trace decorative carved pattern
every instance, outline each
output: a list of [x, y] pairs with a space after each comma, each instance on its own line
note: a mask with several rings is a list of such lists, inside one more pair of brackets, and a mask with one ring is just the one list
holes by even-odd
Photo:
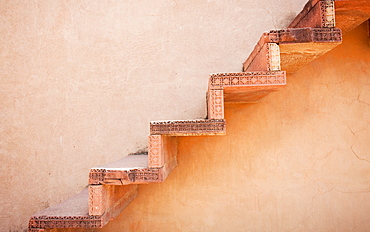
[[326, 0], [320, 2], [321, 11], [322, 27], [333, 28], [335, 27], [335, 16], [334, 1], [332, 0]]
[[277, 72], [254, 72], [232, 73], [223, 73], [211, 74], [210, 79], [210, 89], [223, 89], [224, 87], [239, 86], [250, 86], [273, 85], [286, 85], [285, 71], [279, 71]]
[[103, 215], [106, 210], [105, 203], [106, 195], [106, 191], [103, 185], [91, 185], [87, 188], [89, 188], [89, 215], [94, 216]]
[[223, 90], [209, 90], [208, 93], [208, 118], [211, 119], [223, 119], [224, 117], [224, 99]]
[[[294, 19], [288, 27], [289, 28], [305, 28], [309, 27], [314, 28], [331, 28], [335, 27], [335, 15], [334, 0], [309, 0], [302, 10]], [[348, 3], [343, 3], [348, 6]], [[336, 1], [339, 2], [341, 1]]]
[[148, 147], [148, 164], [149, 168], [157, 167], [161, 167], [164, 165], [164, 161], [162, 143], [162, 136], [160, 135], [151, 135], [149, 136], [148, 137], [149, 144]]
[[120, 170], [111, 170], [107, 169], [105, 172], [106, 174], [104, 179], [103, 180], [95, 181], [95, 180], [92, 182], [96, 182], [99, 184], [107, 184], [124, 185], [133, 184], [138, 182], [142, 183], [149, 182], [161, 182], [162, 180], [162, 176], [161, 171], [162, 173], [162, 168], [142, 168], [142, 169]]
[[162, 169], [153, 168], [149, 169], [141, 169], [133, 170], [128, 173], [129, 180], [134, 183], [137, 182], [157, 182], [162, 179], [161, 176], [161, 171]]
[[341, 30], [337, 28], [327, 29], [321, 28], [323, 29], [318, 28], [314, 28], [316, 29], [313, 29], [313, 40], [316, 42], [341, 42], [342, 40], [342, 34]]
[[156, 121], [150, 123], [150, 127], [151, 135], [157, 135], [164, 134], [178, 136], [183, 136], [190, 135], [188, 136], [203, 135], [207, 135], [224, 134], [226, 130], [226, 125], [225, 120], [216, 120], [210, 119], [212, 120], [191, 120], [169, 121]]
[[91, 169], [89, 175], [89, 184], [98, 184], [104, 180], [106, 173], [106, 169]]
[[48, 229], [49, 228], [101, 228], [104, 224], [102, 221], [100, 216], [56, 216], [52, 217], [46, 216], [35, 216], [37, 217], [32, 217], [29, 222], [29, 231], [30, 231], [42, 228]]
[[268, 70], [273, 71], [279, 71], [280, 69], [280, 50], [279, 45], [278, 45], [275, 43], [268, 43]]
[[340, 29], [336, 28], [299, 28], [297, 29], [273, 30], [267, 33], [268, 41], [276, 43], [295, 43], [316, 42], [342, 42], [342, 33]]

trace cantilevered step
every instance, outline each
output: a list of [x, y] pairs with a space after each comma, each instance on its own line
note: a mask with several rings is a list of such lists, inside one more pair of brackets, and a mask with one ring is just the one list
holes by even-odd
[[222, 107], [221, 101], [228, 103], [252, 103], [257, 101], [271, 92], [279, 90], [286, 85], [286, 76], [284, 71], [262, 71], [258, 72], [227, 73], [221, 73], [211, 74], [209, 79], [208, 94], [209, 117], [217, 117], [217, 113], [221, 111]]
[[331, 28], [336, 27], [341, 29], [345, 33], [353, 29], [365, 21], [370, 17], [370, 0], [310, 0], [303, 9], [296, 17], [288, 27], [289, 28], [302, 28], [306, 27], [319, 28]]
[[304, 65], [308, 63], [332, 49], [341, 43], [342, 39], [342, 34], [340, 29], [336, 28], [291, 28], [293, 29], [279, 30], [273, 30], [263, 34], [253, 51], [244, 63], [243, 68], [244, 71], [270, 71], [283, 70], [290, 73], [299, 69]]
[[150, 168], [148, 165], [148, 154], [143, 154], [141, 155], [131, 155], [113, 163], [108, 164], [93, 168], [90, 170], [89, 179], [89, 185], [97, 185], [101, 184], [108, 185], [120, 185], [141, 184], [154, 183], [159, 182], [163, 182], [171, 171], [177, 166], [176, 156], [172, 155], [170, 159], [162, 167]]
[[158, 135], [179, 136], [197, 136], [218, 135], [222, 135], [226, 134], [226, 123], [224, 119], [199, 119], [195, 120], [183, 120], [161, 121], [154, 121], [150, 122], [150, 135]]
[[44, 229], [61, 228], [101, 228], [105, 225], [112, 219], [118, 216], [121, 211], [137, 196], [137, 185], [130, 185], [128, 186], [115, 186], [114, 192], [116, 193], [115, 197], [116, 199], [115, 203], [105, 210], [103, 214], [95, 216], [89, 215], [89, 205], [88, 203], [89, 195], [87, 187], [80, 193], [57, 205], [48, 208], [39, 212], [32, 216], [29, 222], [29, 232], [37, 232], [44, 231]]

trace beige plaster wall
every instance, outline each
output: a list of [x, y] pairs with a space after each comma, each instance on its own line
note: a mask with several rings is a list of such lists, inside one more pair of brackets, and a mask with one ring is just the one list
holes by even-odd
[[241, 64], [248, 55], [263, 31], [276, 28], [284, 28], [304, 4], [306, 0], [292, 1], [288, 0], [232, 1], [210, 0], [173, 0], [101, 1], [80, 0], [76, 1], [58, 0], [0, 0], [0, 163], [1, 167], [0, 210], [0, 231], [21, 231], [26, 229], [29, 217], [37, 211], [57, 203], [86, 187], [88, 171], [90, 167], [116, 160], [129, 154], [146, 148], [149, 121], [160, 119], [184, 119], [201, 118], [205, 116], [205, 94], [209, 72], [241, 71]]
[[367, 39], [366, 23], [362, 26], [344, 37], [344, 43], [294, 74], [288, 76], [288, 85], [281, 91], [271, 94], [256, 104], [236, 105], [230, 106], [226, 109], [227, 135], [216, 137], [184, 137], [179, 139], [178, 167], [174, 170], [165, 183], [139, 186], [139, 195], [120, 216], [100, 231], [108, 232], [129, 231], [185, 231], [189, 232], [204, 231], [274, 231], [312, 231], [361, 232], [370, 231], [370, 51]]

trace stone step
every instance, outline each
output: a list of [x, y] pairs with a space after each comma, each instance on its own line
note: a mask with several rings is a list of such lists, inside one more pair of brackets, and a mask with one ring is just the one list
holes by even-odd
[[130, 155], [122, 159], [115, 162], [97, 167], [91, 168], [89, 176], [89, 185], [98, 185], [102, 184], [107, 185], [119, 185], [142, 184], [163, 182], [169, 174], [177, 165], [176, 155], [171, 158], [166, 160], [168, 161], [161, 167], [150, 168], [148, 165], [148, 154], [142, 154], [138, 155]]
[[353, 29], [365, 21], [370, 17], [370, 0], [310, 0], [305, 6], [301, 12], [299, 13], [288, 27], [289, 28], [300, 28], [307, 27], [318, 28], [322, 28], [326, 27], [330, 28], [336, 27], [341, 29], [344, 34]]
[[[70, 198], [59, 204], [52, 206], [33, 215], [29, 221], [29, 231], [34, 232], [44, 231], [45, 229], [62, 228], [101, 228], [109, 222], [113, 218], [117, 217], [122, 210], [137, 196], [137, 185], [131, 185], [129, 186], [118, 186], [114, 192], [120, 192], [114, 197], [118, 200], [108, 208], [100, 215], [89, 215], [89, 193], [88, 188], [85, 189], [80, 193]], [[122, 193], [124, 193], [123, 197], [119, 197]]]
[[264, 33], [248, 58], [243, 64], [243, 71], [270, 71], [283, 70], [289, 73], [295, 72], [303, 66], [336, 47], [342, 42], [342, 34], [340, 29], [336, 28], [290, 28], [292, 29], [278, 30], [274, 30]]
[[279, 90], [286, 85], [286, 75], [284, 71], [261, 71], [257, 72], [227, 73], [218, 73], [210, 75], [208, 87], [208, 106], [209, 118], [216, 118], [220, 115], [223, 115], [223, 105], [220, 103], [254, 103], [271, 92]]
[[317, 28], [335, 28], [335, 13], [334, 0], [309, 0], [306, 4], [303, 9], [294, 19], [288, 27], [289, 28], [302, 28], [306, 27]]
[[223, 119], [199, 119], [195, 120], [178, 120], [158, 121], [154, 121], [150, 122], [150, 135], [158, 135], [179, 136], [199, 136], [218, 135], [222, 135], [226, 134], [226, 121]]
[[[117, 205], [125, 206], [119, 208], [120, 211], [118, 213], [124, 209], [128, 204], [130, 202], [136, 197], [137, 191], [137, 185], [88, 185], [88, 196], [89, 216], [99, 216], [103, 215], [107, 212], [111, 212]], [[122, 205], [122, 202], [127, 202], [127, 204]]]

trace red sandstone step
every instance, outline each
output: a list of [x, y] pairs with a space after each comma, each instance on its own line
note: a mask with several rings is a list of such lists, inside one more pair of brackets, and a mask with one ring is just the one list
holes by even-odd
[[[33, 215], [29, 221], [29, 232], [44, 231], [44, 229], [61, 228], [101, 228], [105, 225], [112, 219], [119, 215], [119, 214], [137, 195], [137, 185], [131, 185], [129, 186], [120, 186], [119, 192], [122, 192], [126, 193], [101, 215], [93, 216], [89, 215], [89, 209], [88, 200], [89, 196], [87, 187], [80, 193], [55, 206], [52, 206]], [[118, 197], [120, 194], [117, 194]]]
[[264, 33], [248, 58], [243, 64], [243, 71], [266, 71], [283, 70], [289, 73], [294, 72], [306, 64], [310, 62], [342, 43], [342, 34], [340, 29], [336, 28], [291, 28], [293, 29], [279, 30], [274, 30]]
[[108, 164], [93, 168], [90, 170], [89, 179], [89, 185], [98, 185], [102, 184], [107, 185], [119, 185], [142, 184], [163, 182], [169, 174], [177, 165], [176, 155], [171, 157], [163, 167], [149, 168], [148, 165], [148, 154], [142, 154], [140, 155], [131, 155], [113, 163]]
[[321, 28], [335, 28], [335, 15], [334, 0], [309, 0], [306, 4], [301, 12], [299, 13], [288, 27], [289, 28], [302, 28], [306, 27]]
[[340, 28], [345, 34], [365, 21], [370, 17], [370, 0], [310, 0], [303, 9], [296, 17], [288, 27], [289, 28], [296, 28], [311, 27], [315, 28], [334, 27]]
[[236, 103], [243, 102], [252, 103], [257, 101], [261, 98], [265, 96], [270, 92], [279, 90], [286, 85], [286, 75], [284, 71], [263, 71], [259, 72], [254, 72], [232, 73], [221, 73], [211, 74], [209, 80], [209, 85], [208, 87], [209, 91], [216, 90], [224, 90], [224, 101], [228, 103]]
[[150, 135], [159, 135], [180, 136], [197, 136], [218, 135], [222, 135], [226, 134], [226, 121], [223, 119], [199, 119], [195, 120], [180, 120], [158, 121], [154, 121], [150, 122]]

